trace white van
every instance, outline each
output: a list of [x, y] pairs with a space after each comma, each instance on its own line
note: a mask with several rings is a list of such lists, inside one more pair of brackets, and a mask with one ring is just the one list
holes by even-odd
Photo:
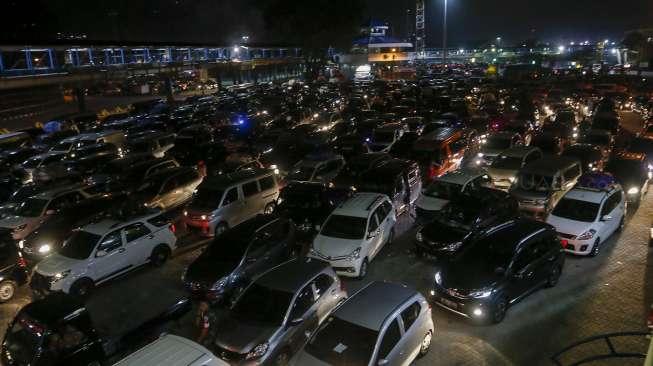
[[190, 340], [177, 336], [168, 334], [133, 353], [115, 364], [113, 366], [228, 366], [228, 364], [217, 357], [204, 347]]

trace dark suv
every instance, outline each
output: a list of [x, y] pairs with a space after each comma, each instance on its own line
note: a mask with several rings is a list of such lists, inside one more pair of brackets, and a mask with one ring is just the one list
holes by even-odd
[[485, 231], [519, 216], [518, 202], [503, 191], [487, 188], [481, 188], [477, 191], [456, 197], [447, 207], [436, 216], [435, 220], [427, 224], [416, 233], [415, 250], [416, 254], [420, 257], [426, 254], [437, 256], [445, 256], [458, 252], [466, 242]]
[[542, 286], [551, 287], [556, 286], [562, 271], [565, 259], [564, 252], [553, 226], [528, 219], [521, 219], [498, 226], [477, 239], [452, 260], [442, 262], [436, 272], [434, 286], [431, 292], [432, 300], [438, 305], [453, 312], [471, 319], [489, 323], [500, 323], [504, 318], [508, 307]]
[[182, 276], [182, 280], [189, 291], [194, 295], [208, 300], [213, 303], [220, 303], [230, 297], [234, 290], [245, 288], [253, 278], [275, 266], [288, 260], [293, 254], [295, 242], [295, 227], [290, 220], [269, 215], [260, 215], [224, 232], [221, 236], [217, 237], [195, 261], [190, 264]]

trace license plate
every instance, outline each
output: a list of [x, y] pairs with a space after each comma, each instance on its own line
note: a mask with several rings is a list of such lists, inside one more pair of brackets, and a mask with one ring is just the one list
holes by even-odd
[[458, 309], [458, 304], [455, 302], [447, 299], [441, 298], [440, 301], [442, 304], [450, 308], [454, 309]]

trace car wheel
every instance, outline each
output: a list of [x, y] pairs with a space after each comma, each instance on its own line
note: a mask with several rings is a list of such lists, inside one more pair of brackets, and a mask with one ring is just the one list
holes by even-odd
[[272, 214], [274, 211], [275, 207], [274, 203], [270, 203], [265, 206], [263, 214]]
[[214, 236], [217, 237], [221, 236], [228, 228], [227, 224], [225, 223], [219, 223], [216, 227], [214, 231]]
[[392, 244], [394, 240], [395, 232], [394, 227], [390, 232], [388, 238], [386, 242], [386, 245], [388, 245]]
[[163, 244], [158, 246], [153, 250], [151, 255], [150, 258], [151, 264], [157, 267], [158, 267], [162, 266], [167, 260], [170, 254], [170, 250]]
[[0, 303], [2, 303], [11, 300], [15, 294], [16, 288], [17, 287], [15, 282], [11, 281], [2, 281], [4, 282], [0, 282]]
[[426, 335], [424, 337], [421, 343], [419, 352], [418, 357], [420, 358], [426, 355], [428, 352], [430, 348], [432, 340], [432, 331], [428, 331]]
[[591, 251], [589, 254], [590, 257], [595, 257], [599, 254], [600, 248], [600, 238], [597, 238], [594, 243], [592, 247]]
[[492, 317], [491, 319], [492, 323], [496, 324], [502, 322], [505, 317], [505, 315], [507, 311], [507, 300], [504, 298], [500, 298], [494, 305], [492, 313]]
[[71, 287], [69, 291], [70, 294], [82, 298], [87, 298], [93, 290], [94, 286], [93, 282], [90, 279], [84, 278], [83, 279], [77, 280]]
[[368, 264], [369, 266], [368, 260], [366, 257], [361, 264], [360, 268], [359, 273], [358, 279], [362, 279], [366, 276], [368, 269]]
[[290, 357], [287, 351], [282, 351], [275, 359], [275, 363], [274, 361], [275, 366], [284, 366], [288, 365]]
[[546, 285], [548, 287], [552, 287], [556, 286], [559, 281], [559, 279], [561, 275], [561, 268], [557, 265], [553, 267], [553, 268], [549, 274]]

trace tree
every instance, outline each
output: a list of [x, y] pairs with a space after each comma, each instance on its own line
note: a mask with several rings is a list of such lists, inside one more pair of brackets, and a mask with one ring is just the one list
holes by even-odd
[[284, 42], [301, 48], [309, 71], [309, 78], [315, 78], [326, 60], [328, 47], [333, 47], [337, 49], [349, 49], [358, 31], [363, 19], [364, 4], [363, 0], [258, 0], [258, 5], [262, 11], [265, 27], [269, 34], [269, 38]]

